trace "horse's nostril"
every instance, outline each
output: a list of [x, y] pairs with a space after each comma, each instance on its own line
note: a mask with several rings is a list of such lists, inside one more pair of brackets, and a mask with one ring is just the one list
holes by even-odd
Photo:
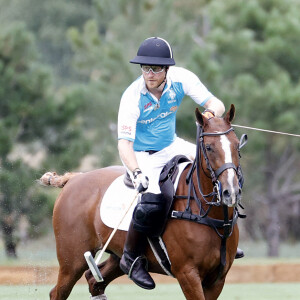
[[230, 192], [228, 190], [224, 190], [223, 193], [223, 197], [228, 199], [229, 197], [230, 199]]

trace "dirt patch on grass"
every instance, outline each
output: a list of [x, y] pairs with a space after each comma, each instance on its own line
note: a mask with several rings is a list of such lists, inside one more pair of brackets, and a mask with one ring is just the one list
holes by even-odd
[[[234, 265], [229, 272], [226, 281], [228, 283], [240, 283], [281, 282], [300, 282], [300, 264], [284, 263], [275, 263], [277, 264], [259, 265]], [[13, 267], [0, 266], [0, 284], [5, 285], [43, 284], [55, 284], [57, 279], [58, 267]], [[176, 279], [166, 276], [153, 274], [153, 277], [156, 282], [167, 283], [175, 283]], [[127, 283], [132, 282], [125, 276], [123, 276], [114, 281], [114, 283]], [[83, 276], [79, 282], [82, 283], [86, 283], [85, 279]]]

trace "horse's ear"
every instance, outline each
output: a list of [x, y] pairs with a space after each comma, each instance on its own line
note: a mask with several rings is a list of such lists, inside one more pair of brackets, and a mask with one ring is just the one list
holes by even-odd
[[204, 125], [207, 121], [207, 120], [202, 114], [199, 110], [200, 109], [196, 108], [195, 113], [197, 122], [202, 126], [204, 126]]
[[231, 123], [234, 118], [235, 114], [235, 107], [232, 103], [228, 112], [227, 112], [225, 117], [224, 119], [229, 123]]

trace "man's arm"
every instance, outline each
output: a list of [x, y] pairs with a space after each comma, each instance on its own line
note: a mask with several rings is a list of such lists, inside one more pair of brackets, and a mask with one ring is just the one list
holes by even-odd
[[137, 167], [138, 169], [138, 164], [136, 158], [133, 148], [133, 142], [125, 139], [119, 139], [118, 144], [119, 155], [122, 161], [125, 165], [129, 171], [133, 172]]
[[149, 184], [149, 180], [147, 176], [145, 176], [139, 168], [133, 148], [133, 142], [125, 139], [120, 139], [118, 143], [119, 154], [121, 159], [123, 163], [131, 173], [132, 175], [132, 179], [135, 189], [139, 192], [143, 192], [147, 190]]
[[[173, 70], [180, 74], [180, 81], [182, 82], [184, 91], [186, 95], [190, 96], [195, 102], [201, 106], [205, 107], [208, 111], [212, 110], [212, 113], [207, 112], [207, 117], [209, 118], [214, 116], [218, 117], [222, 116], [225, 110], [224, 104], [210, 92], [208, 90], [194, 73], [186, 69], [182, 68], [177, 68]], [[171, 73], [171, 68], [170, 71]]]

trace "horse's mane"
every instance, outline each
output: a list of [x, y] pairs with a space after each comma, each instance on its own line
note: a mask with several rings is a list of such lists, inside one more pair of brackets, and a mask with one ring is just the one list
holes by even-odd
[[51, 186], [61, 188], [73, 177], [78, 175], [82, 173], [80, 172], [68, 172], [63, 175], [59, 175], [55, 172], [47, 172], [39, 179], [39, 183], [46, 186]]

